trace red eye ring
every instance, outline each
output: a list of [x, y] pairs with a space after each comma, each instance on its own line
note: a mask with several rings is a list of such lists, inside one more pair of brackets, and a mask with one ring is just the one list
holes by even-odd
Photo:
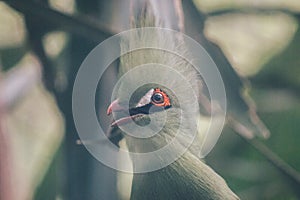
[[155, 88], [153, 92], [153, 94], [151, 98], [151, 102], [156, 106], [160, 106], [167, 107], [171, 106], [170, 100], [167, 94], [160, 89], [159, 88]]

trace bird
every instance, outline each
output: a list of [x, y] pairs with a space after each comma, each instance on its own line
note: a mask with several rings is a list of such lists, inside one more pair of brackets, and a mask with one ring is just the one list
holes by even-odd
[[[119, 71], [119, 77], [129, 75], [126, 80], [116, 86], [115, 100], [108, 106], [107, 115], [113, 114], [113, 120], [107, 134], [108, 138], [118, 147], [120, 140], [125, 139], [129, 152], [144, 153], [155, 151], [167, 145], [178, 135], [177, 141], [170, 148], [170, 155], [176, 154], [186, 147], [190, 140], [190, 133], [198, 122], [199, 110], [193, 109], [198, 106], [196, 101], [204, 87], [202, 78], [188, 61], [169, 52], [159, 49], [142, 49], [123, 54], [132, 48], [149, 44], [157, 43], [170, 49], [179, 49], [185, 54], [189, 53], [182, 38], [176, 36], [167, 37], [159, 32], [149, 33], [142, 28], [147, 27], [164, 26], [164, 22], [155, 14], [151, 1], [147, 1], [133, 18], [131, 24], [131, 28], [141, 28], [138, 32], [121, 39], [121, 53]], [[144, 199], [170, 199], [174, 200], [189, 199], [233, 200], [239, 198], [228, 186], [225, 180], [197, 156], [197, 141], [188, 148], [173, 162], [159, 169], [152, 171], [133, 174], [131, 200]], [[124, 127], [132, 125], [134, 127], [138, 126], [143, 127], [150, 125], [150, 129], [158, 132], [154, 136], [143, 138], [137, 138], [125, 132]], [[176, 71], [183, 80], [190, 86], [190, 90], [176, 78], [172, 79], [168, 74], [168, 70], [161, 66], [168, 66], [170, 71]], [[153, 81], [138, 87], [133, 93], [128, 90], [143, 78]], [[136, 163], [133, 159], [133, 168], [146, 167], [152, 162]], [[130, 75], [136, 68], [137, 72]], [[139, 70], [139, 66], [145, 67]], [[165, 158], [161, 158], [163, 163]]]

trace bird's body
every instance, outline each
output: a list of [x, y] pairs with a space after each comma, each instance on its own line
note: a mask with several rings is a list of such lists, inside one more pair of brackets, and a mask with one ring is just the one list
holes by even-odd
[[[198, 152], [192, 148], [197, 148], [197, 142], [195, 147], [192, 146], [174, 162], [164, 168], [150, 172], [138, 174], [134, 174], [132, 183], [131, 200], [149, 199], [166, 200], [182, 200], [186, 199], [191, 200], [234, 200], [239, 199], [230, 189], [222, 177], [221, 177], [200, 159], [197, 156], [194, 152]], [[162, 130], [155, 136], [149, 139], [139, 139], [124, 135], [130, 152], [150, 152], [158, 149], [165, 145], [173, 139], [177, 128], [174, 120], [174, 124], [168, 128]], [[178, 152], [186, 145], [188, 138], [181, 137], [179, 142], [172, 147], [170, 151], [173, 152]], [[169, 116], [177, 117], [178, 112], [169, 109]], [[144, 163], [138, 163], [139, 166], [144, 165], [151, 165], [150, 160], [149, 162], [145, 161]], [[135, 168], [135, 162], [133, 162], [133, 168]], [[162, 160], [167, 158], [161, 157]]]
[[[168, 73], [163, 70], [154, 70], [155, 66], [149, 66], [149, 70], [139, 72], [138, 76], [134, 75], [127, 80], [126, 84], [120, 84], [118, 90], [116, 98], [119, 102], [113, 102], [114, 107], [118, 107], [118, 111], [122, 110], [118, 103], [129, 103], [129, 112], [132, 116], [126, 117], [115, 115], [117, 121], [114, 123], [114, 127], [111, 134], [116, 135], [116, 133], [123, 135], [130, 152], [141, 153], [145, 153], [154, 151], [163, 147], [172, 141], [178, 133], [179, 136], [174, 144], [167, 153], [172, 154], [178, 152], [187, 147], [198, 119], [199, 111], [194, 109], [198, 101], [198, 97], [202, 89], [201, 78], [192, 65], [183, 58], [161, 49], [151, 49], [147, 48], [134, 51], [126, 54], [121, 57], [120, 68], [120, 75], [123, 75], [140, 65], [151, 63], [168, 66], [180, 74], [187, 83], [191, 86], [191, 91], [186, 88], [183, 83], [171, 77]], [[196, 156], [193, 146], [185, 151], [177, 160], [164, 168], [146, 173], [138, 174], [134, 174], [133, 178], [132, 187], [131, 199], [135, 200], [160, 199], [166, 200], [197, 199], [233, 200], [238, 198], [229, 188], [223, 179], [201, 160]], [[132, 34], [127, 38], [122, 38], [121, 51], [124, 52], [135, 47], [139, 47], [141, 43], [147, 46], [155, 43], [171, 50], [180, 49], [185, 55], [188, 51], [181, 37], [174, 36], [167, 36], [158, 31], [150, 32], [140, 29], [138, 33]], [[115, 125], [123, 125], [130, 118], [139, 125], [144, 126], [149, 122], [151, 116], [151, 123], [158, 126], [164, 123], [162, 128], [156, 135], [149, 138], [136, 138], [125, 133]], [[147, 5], [134, 22], [134, 26], [138, 28], [145, 27], [152, 27], [156, 25], [158, 20], [152, 12], [149, 4], [145, 4]], [[131, 94], [128, 90], [128, 85], [133, 84], [146, 77], [154, 82], [141, 86], [135, 93]], [[133, 160], [133, 168], [149, 165], [151, 161], [142, 163], [137, 163]], [[144, 109], [153, 107], [155, 111], [152, 113]], [[170, 85], [176, 90], [176, 94], [169, 88], [165, 86]], [[164, 122], [162, 119], [166, 113], [168, 119]], [[163, 83], [167, 85], [156, 83], [155, 79]], [[114, 108], [110, 107], [108, 113], [112, 112]], [[158, 157], [163, 161], [166, 157]], [[180, 99], [178, 95], [185, 98]], [[154, 96], [159, 94], [163, 94], [160, 96]]]
[[228, 200], [239, 199], [228, 187], [224, 180], [209, 167], [188, 151], [183, 156], [173, 163], [163, 169], [143, 174], [135, 174], [133, 179], [131, 200], [137, 200], [141, 199], [146, 200], [150, 199], [177, 200], [181, 200], [185, 199], [192, 200], [197, 200], [201, 199], [206, 200]]

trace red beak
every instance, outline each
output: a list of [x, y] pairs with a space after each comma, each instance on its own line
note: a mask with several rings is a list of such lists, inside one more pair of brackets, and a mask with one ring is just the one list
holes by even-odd
[[125, 111], [126, 109], [119, 104], [119, 100], [117, 99], [113, 101], [109, 106], [107, 110], [107, 115], [109, 115], [114, 111]]
[[[129, 109], [132, 111], [131, 114], [121, 118], [117, 119], [114, 120], [111, 124], [111, 126], [122, 125], [130, 123], [134, 119], [143, 116], [145, 113], [145, 111], [138, 109], [142, 109], [140, 107], [139, 108], [135, 108]], [[107, 110], [107, 115], [111, 115], [112, 112], [116, 112], [121, 111], [129, 113], [130, 112], [128, 109], [121, 105], [120, 104], [118, 99], [116, 99], [110, 104]]]
[[[113, 101], [109, 106], [107, 110], [107, 115], [111, 115], [112, 112], [122, 111], [126, 111], [127, 109], [119, 104], [119, 100], [117, 99]], [[125, 117], [118, 119], [114, 120], [111, 124], [111, 126], [121, 125], [126, 124], [132, 121], [132, 119], [133, 119], [138, 116], [127, 116], [129, 117]]]

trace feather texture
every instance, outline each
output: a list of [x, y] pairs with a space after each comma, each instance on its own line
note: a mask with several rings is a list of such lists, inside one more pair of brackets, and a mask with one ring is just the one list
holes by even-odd
[[[131, 199], [170, 199], [174, 200], [179, 199], [204, 199], [229, 200], [238, 198], [230, 189], [222, 178], [201, 160], [197, 157], [192, 149], [188, 149], [179, 159], [162, 169], [142, 174], [134, 174], [133, 178]], [[167, 156], [186, 148], [191, 138], [190, 132], [198, 122], [199, 110], [195, 110], [186, 112], [187, 108], [181, 105], [191, 105], [195, 103], [192, 98], [184, 98], [183, 102], [177, 102], [176, 95], [173, 95], [171, 91], [161, 86], [167, 92], [172, 100], [172, 108], [166, 110], [168, 118], [162, 129], [153, 137], [145, 139], [137, 138], [124, 134], [129, 151], [138, 153], [151, 152], [163, 147], [174, 139], [180, 124], [183, 126], [176, 141], [165, 155], [159, 158], [163, 161]], [[155, 63], [170, 66], [180, 74], [191, 86], [196, 93], [198, 98], [202, 90], [201, 77], [187, 60], [170, 52], [165, 50], [148, 48], [149, 49], [138, 49], [129, 53], [122, 55], [120, 65], [120, 77], [136, 67], [142, 65], [149, 63]], [[126, 38], [121, 38], [121, 53], [139, 46], [150, 46], [154, 43], [171, 50], [178, 49], [184, 54], [189, 54], [182, 38], [172, 35], [166, 35], [159, 31], [149, 32], [141, 29]], [[135, 28], [160, 26], [163, 27], [170, 23], [160, 17], [155, 11], [158, 1], [152, 0], [143, 2], [145, 4], [137, 3], [133, 8], [137, 9], [134, 12], [131, 24]], [[135, 76], [130, 77], [133, 83], [144, 77], [157, 79], [170, 84], [183, 96], [189, 96], [190, 92], [186, 90], [182, 83], [175, 80], [171, 80], [169, 75], [163, 70], [158, 70], [158, 73], [140, 72], [139, 77]], [[138, 103], [139, 98], [152, 88], [156, 86], [155, 84], [148, 84], [134, 94], [135, 98], [132, 102]], [[130, 99], [127, 84], [119, 85], [118, 99]], [[153, 119], [157, 125], [165, 122], [161, 121], [163, 113], [158, 112], [151, 114]], [[133, 167], [135, 170], [136, 165], [151, 165], [150, 161], [143, 163], [136, 163], [133, 159]], [[142, 126], [145, 120], [139, 118], [137, 120]], [[113, 129], [118, 133], [121, 129]]]

